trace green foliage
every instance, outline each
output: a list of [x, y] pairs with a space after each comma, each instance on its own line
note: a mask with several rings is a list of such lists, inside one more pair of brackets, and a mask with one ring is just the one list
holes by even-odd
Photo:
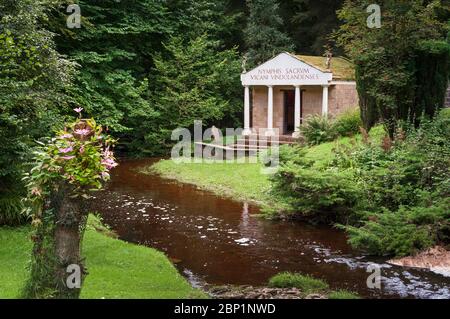
[[306, 119], [305, 123], [300, 127], [301, 133], [309, 145], [316, 145], [331, 141], [337, 138], [337, 135], [331, 119], [328, 116], [314, 115]]
[[157, 74], [157, 89], [154, 96], [155, 106], [158, 116], [153, 123], [151, 132], [144, 137], [147, 141], [153, 140], [155, 150], [159, 146], [160, 151], [164, 151], [174, 142], [170, 141], [172, 130], [180, 127], [185, 128], [192, 128], [195, 120], [202, 120], [204, 125], [211, 126], [224, 119], [240, 112], [241, 102], [236, 99], [241, 94], [236, 92], [239, 87], [239, 81], [240, 67], [237, 53], [234, 49], [221, 51], [219, 42], [210, 40], [204, 35], [186, 42], [180, 37], [175, 37], [165, 44], [166, 56], [160, 54], [155, 57], [155, 74]]
[[22, 214], [23, 208], [22, 198], [19, 194], [12, 192], [3, 192], [0, 198], [0, 226], [5, 225], [13, 226], [21, 224], [28, 219]]
[[385, 124], [392, 138], [395, 133], [398, 120], [408, 120], [418, 125], [418, 120], [423, 113], [433, 117], [436, 109], [442, 107], [449, 74], [450, 46], [446, 39], [448, 30], [447, 23], [450, 13], [448, 6], [444, 7], [439, 0], [430, 1], [414, 0], [405, 2], [401, 1], [386, 0], [382, 2], [382, 28], [372, 29], [367, 27], [367, 14], [365, 8], [373, 2], [366, 0], [346, 0], [343, 7], [338, 13], [343, 23], [337, 37], [338, 42], [355, 62], [357, 86], [360, 97], [360, 103], [364, 125], [369, 130], [379, 119]]
[[332, 300], [344, 300], [357, 299], [361, 299], [357, 294], [344, 290], [337, 290], [339, 291], [330, 292], [332, 293], [328, 294], [328, 298]]
[[54, 275], [54, 271], [57, 267], [57, 259], [55, 255], [55, 243], [54, 239], [55, 225], [55, 221], [54, 210], [48, 209], [39, 214], [39, 220], [42, 221], [34, 224], [39, 226], [35, 228], [31, 237], [34, 243], [32, 251], [32, 258], [29, 264], [29, 274], [24, 286], [21, 291], [20, 296], [21, 298], [32, 299], [49, 299], [53, 297], [57, 294], [57, 279]]
[[247, 0], [247, 4], [249, 11], [248, 23], [244, 33], [247, 51], [248, 64], [252, 68], [268, 60], [278, 54], [284, 51], [291, 52], [294, 48], [292, 41], [286, 34], [282, 32], [283, 21], [280, 15], [278, 2], [275, 0]]
[[[13, 189], [19, 197], [23, 191], [21, 182], [22, 166], [30, 157], [30, 148], [34, 145], [34, 141], [62, 124], [63, 114], [67, 111], [70, 103], [67, 93], [73, 73], [73, 64], [66, 60], [55, 50], [53, 42], [53, 34], [44, 28], [43, 23], [48, 19], [48, 11], [56, 6], [60, 1], [42, 0], [0, 1], [0, 197], [10, 202], [9, 190]], [[18, 216], [19, 212], [10, 210], [18, 205], [8, 205], [10, 213]]]
[[402, 206], [398, 210], [394, 211], [385, 210], [379, 213], [368, 214], [370, 219], [364, 222], [361, 227], [354, 227], [350, 226], [344, 227], [348, 232], [350, 236], [350, 242], [353, 246], [363, 248], [372, 254], [385, 255], [406, 256], [428, 248], [439, 242], [449, 242], [450, 238], [450, 201], [447, 199], [430, 206], [416, 206], [410, 207]]
[[142, 130], [150, 131], [150, 127], [142, 127], [157, 115], [148, 98], [151, 80], [150, 73], [153, 66], [152, 55], [162, 49], [161, 42], [166, 36], [174, 31], [168, 13], [167, 9], [161, 1], [148, 0], [144, 1], [126, 1], [104, 0], [86, 1], [80, 0], [79, 4], [82, 10], [82, 29], [65, 29], [65, 24], [57, 23], [66, 19], [65, 6], [54, 12], [52, 21], [57, 21], [51, 24], [52, 30], [61, 35], [57, 40], [58, 49], [79, 64], [79, 72], [75, 79], [75, 86], [71, 89], [71, 93], [77, 104], [83, 107], [89, 116], [98, 118], [100, 124], [108, 129], [116, 138], [120, 138], [120, 148], [130, 151], [127, 146], [131, 142], [137, 142]]
[[281, 15], [284, 21], [285, 31], [292, 39], [297, 51], [306, 54], [316, 55], [320, 56], [324, 54], [324, 48], [328, 46], [332, 47], [335, 56], [340, 54], [339, 48], [334, 47], [329, 35], [339, 27], [339, 21], [337, 17], [336, 11], [342, 7], [343, 0], [284, 0], [280, 2]]
[[350, 110], [340, 115], [334, 119], [328, 116], [314, 115], [307, 118], [305, 123], [301, 126], [300, 130], [307, 143], [310, 145], [317, 145], [335, 140], [339, 137], [349, 137], [359, 133], [362, 123], [359, 110]]
[[336, 119], [334, 123], [334, 129], [337, 135], [342, 137], [349, 136], [353, 136], [359, 133], [360, 129], [363, 125], [359, 108], [354, 110], [349, 110], [339, 115]]
[[[352, 172], [323, 171], [312, 167], [305, 167], [297, 164], [303, 160], [298, 158], [297, 160], [283, 163], [279, 170], [272, 178], [272, 194], [277, 198], [281, 198], [283, 203], [287, 206], [287, 213], [297, 212], [300, 217], [308, 217], [309, 221], [330, 223], [338, 220], [347, 222], [347, 218], [355, 218], [355, 213], [354, 209], [360, 201], [361, 193], [358, 186], [354, 182]], [[299, 154], [300, 158], [304, 155]]]
[[[204, 0], [196, 1], [183, 0], [171, 1], [148, 0], [142, 1], [126, 1], [106, 0], [88, 1], [80, 0], [83, 17], [81, 29], [71, 30], [63, 29], [58, 25], [52, 24], [52, 29], [62, 35], [58, 40], [58, 48], [76, 61], [81, 67], [71, 92], [78, 104], [84, 107], [88, 115], [99, 119], [100, 124], [108, 128], [113, 136], [118, 139], [118, 148], [128, 154], [143, 156], [166, 155], [171, 145], [170, 134], [179, 124], [188, 128], [192, 126], [195, 119], [221, 126], [237, 126], [242, 93], [239, 84], [239, 58], [232, 40], [239, 15], [228, 11], [227, 0], [213, 2]], [[60, 18], [59, 12], [54, 15]]]
[[41, 217], [44, 204], [62, 181], [66, 182], [73, 187], [71, 197], [80, 196], [87, 199], [91, 191], [100, 190], [104, 182], [110, 179], [109, 171], [118, 165], [110, 148], [114, 142], [109, 136], [103, 135], [101, 126], [97, 125], [94, 119], [81, 119], [81, 109], [76, 109], [80, 114], [80, 119], [66, 125], [65, 129], [59, 132], [56, 137], [45, 143], [41, 143], [34, 153], [34, 160], [30, 172], [25, 174], [25, 179], [28, 190], [28, 212], [33, 218], [33, 223], [38, 225], [42, 222]]
[[[83, 267], [79, 257], [79, 251], [75, 251], [72, 256], [61, 256], [61, 251], [57, 248], [62, 246], [79, 247], [83, 237], [87, 213], [81, 206], [81, 199], [88, 199], [91, 192], [101, 189], [105, 181], [109, 180], [109, 170], [118, 165], [110, 148], [113, 142], [108, 136], [102, 134], [102, 128], [92, 119], [81, 119], [81, 108], [74, 110], [79, 113], [79, 119], [72, 123], [68, 123], [62, 131], [58, 132], [57, 136], [45, 143], [40, 143], [40, 147], [36, 148], [30, 172], [25, 175], [26, 185], [28, 189], [27, 204], [26, 209], [28, 216], [32, 217], [32, 223], [35, 228], [33, 235], [34, 246], [32, 255], [30, 276], [22, 293], [24, 298], [78, 298], [80, 289], [67, 289], [65, 283], [61, 283], [65, 277], [60, 274], [68, 264], [77, 264]], [[66, 235], [72, 231], [76, 232], [76, 236]], [[66, 208], [61, 202], [70, 203]], [[74, 251], [73, 247], [66, 251]], [[72, 203], [78, 198], [77, 204]], [[66, 236], [60, 236], [64, 231]]]
[[311, 165], [310, 156], [305, 161], [305, 151], [299, 151], [296, 158], [294, 153], [282, 157], [280, 170], [272, 179], [274, 197], [284, 203], [285, 213], [301, 217], [308, 216], [308, 220], [315, 222], [340, 223], [342, 228], [348, 231], [352, 245], [378, 255], [407, 255], [439, 243], [448, 244], [450, 239], [449, 213], [450, 165], [450, 119], [443, 113], [432, 120], [424, 118], [420, 119], [421, 125], [418, 129], [406, 122], [399, 123], [395, 142], [388, 137], [384, 138], [381, 145], [367, 136], [359, 143], [341, 144], [334, 149], [334, 156], [324, 165]]
[[306, 294], [311, 293], [315, 293], [322, 292], [326, 291], [329, 287], [327, 283], [319, 279], [314, 278], [310, 276], [297, 273], [284, 272], [276, 275], [269, 279], [269, 287], [280, 288], [297, 288]]
[[[295, 165], [299, 165], [305, 167], [311, 167], [312, 163], [312, 161], [308, 161], [305, 157], [307, 151], [304, 147], [297, 145], [292, 146], [286, 145], [281, 145], [279, 149], [278, 155], [279, 157], [279, 163], [291, 163]], [[263, 161], [266, 163], [269, 161]]]
[[[408, 128], [405, 140], [396, 142], [390, 150], [386, 151], [379, 147], [368, 145], [352, 152], [353, 162], [352, 166], [360, 171], [359, 182], [363, 188], [368, 200], [364, 220], [362, 227], [346, 227], [351, 236], [351, 242], [354, 246], [364, 248], [375, 254], [393, 254], [403, 256], [429, 247], [437, 243], [448, 243], [450, 239], [449, 215], [450, 163], [450, 146], [448, 142], [450, 138], [450, 120], [444, 116], [439, 116], [433, 121], [422, 119], [420, 129]], [[347, 167], [342, 160], [338, 166]], [[343, 157], [338, 154], [338, 160]]]

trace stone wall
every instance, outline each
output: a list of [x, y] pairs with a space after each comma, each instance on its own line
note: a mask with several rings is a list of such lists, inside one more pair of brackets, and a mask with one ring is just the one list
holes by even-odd
[[356, 88], [356, 83], [347, 83], [343, 84], [337, 84], [330, 87], [329, 106], [329, 113], [332, 115], [338, 115], [350, 109], [356, 109], [359, 105], [359, 99], [358, 94]]
[[[253, 105], [252, 109], [253, 115], [253, 119], [252, 128], [257, 129], [267, 128], [268, 96], [268, 87], [253, 87]], [[284, 90], [283, 92], [284, 87], [273, 87], [274, 100], [273, 105], [274, 105], [273, 114], [273, 124], [274, 128], [278, 128], [283, 135], [284, 119]]]
[[318, 115], [322, 113], [322, 102], [323, 88], [320, 86], [306, 86], [302, 88], [302, 118], [305, 119], [313, 115]]

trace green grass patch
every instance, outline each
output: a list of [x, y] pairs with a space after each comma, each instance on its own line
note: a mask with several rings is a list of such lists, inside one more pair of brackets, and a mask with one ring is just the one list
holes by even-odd
[[16, 228], [6, 227], [0, 227], [0, 299], [10, 299], [17, 298], [20, 294], [22, 288], [28, 276], [28, 272], [26, 268], [29, 262], [32, 245], [30, 238], [30, 227], [20, 227]]
[[[362, 142], [362, 138], [360, 134], [353, 137], [342, 137], [332, 142], [329, 142], [314, 146], [308, 148], [305, 157], [307, 159], [314, 161], [314, 165], [318, 168], [327, 166], [333, 159], [334, 155], [333, 150], [341, 146], [348, 146]], [[375, 127], [370, 131], [369, 135], [371, 140], [375, 143], [379, 143], [386, 134], [383, 126], [380, 125]]]
[[[86, 258], [86, 263], [89, 274], [86, 278], [80, 298], [87, 298], [98, 299], [102, 298], [113, 299], [127, 298], [136, 299], [161, 299], [207, 298], [204, 293], [191, 287], [189, 283], [182, 277], [164, 254], [154, 249], [127, 243], [110, 237], [113, 233], [104, 228], [102, 232], [98, 232], [101, 223], [91, 216], [86, 231], [83, 244], [83, 254]], [[0, 229], [0, 299], [11, 298], [17, 298], [28, 276], [28, 268], [32, 246], [30, 239], [31, 228], [27, 227], [13, 228], [4, 227]]]
[[269, 281], [269, 286], [275, 288], [296, 288], [307, 294], [311, 293], [324, 292], [329, 288], [327, 283], [319, 279], [314, 278], [310, 276], [297, 273], [283, 272], [272, 277]]
[[344, 290], [337, 290], [339, 291], [335, 291], [328, 294], [328, 298], [330, 299], [341, 300], [357, 299], [361, 299], [357, 294]]
[[184, 163], [178, 164], [170, 160], [162, 160], [150, 167], [143, 170], [144, 173], [159, 173], [163, 178], [173, 179], [183, 183], [193, 184], [202, 189], [211, 191], [221, 196], [230, 197], [237, 200], [251, 201], [263, 204], [270, 202], [268, 194], [270, 187], [269, 175], [263, 174], [261, 164], [228, 162], [214, 162], [205, 160], [201, 163]]
[[299, 273], [284, 272], [276, 275], [269, 279], [269, 286], [273, 288], [296, 288], [300, 290], [304, 296], [311, 294], [320, 294], [325, 296], [329, 299], [360, 299], [359, 296], [351, 292], [345, 290], [331, 291], [328, 284], [324, 281], [313, 277], [308, 275], [304, 275]]

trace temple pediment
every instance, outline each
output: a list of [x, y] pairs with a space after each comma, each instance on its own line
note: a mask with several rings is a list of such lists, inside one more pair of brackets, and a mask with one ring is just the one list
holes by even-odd
[[244, 86], [251, 86], [264, 85], [268, 86], [283, 85], [324, 85], [329, 84], [333, 77], [332, 72], [325, 72], [301, 60], [297, 57], [287, 53], [282, 53], [250, 71], [241, 75], [241, 81]]

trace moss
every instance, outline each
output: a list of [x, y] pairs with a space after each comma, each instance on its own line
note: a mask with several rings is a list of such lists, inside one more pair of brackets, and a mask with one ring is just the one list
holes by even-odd
[[[339, 80], [348, 80], [355, 81], [355, 72], [354, 65], [348, 60], [344, 58], [338, 57], [334, 57], [331, 61], [331, 72], [333, 72], [333, 78]], [[324, 72], [327, 71], [326, 66], [326, 57], [318, 56], [312, 56], [298, 55], [297, 57], [301, 60]]]

